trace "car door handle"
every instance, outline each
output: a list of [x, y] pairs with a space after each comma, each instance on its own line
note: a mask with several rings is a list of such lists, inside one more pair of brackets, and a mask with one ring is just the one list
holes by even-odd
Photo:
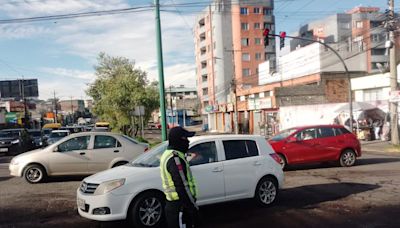
[[78, 154], [82, 155], [85, 155], [85, 152], [81, 152]]
[[119, 150], [115, 150], [112, 152], [117, 153], [119, 152]]
[[263, 164], [262, 163], [258, 161], [256, 161], [252, 164], [255, 166], [259, 166]]
[[224, 170], [220, 167], [216, 167], [211, 171], [214, 172], [221, 172]]

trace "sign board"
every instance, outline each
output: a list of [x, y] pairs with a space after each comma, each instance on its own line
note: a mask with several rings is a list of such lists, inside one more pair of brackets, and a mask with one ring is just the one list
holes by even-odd
[[390, 102], [400, 102], [400, 91], [398, 90], [396, 91], [390, 91], [389, 103]]
[[133, 112], [132, 111], [132, 115], [137, 116], [144, 116], [145, 112], [145, 110], [144, 106], [136, 106]]
[[209, 105], [205, 107], [205, 111], [208, 112], [212, 112], [213, 108], [213, 106]]
[[[38, 80], [36, 79], [18, 79], [16, 80], [4, 80], [0, 81], [0, 94], [1, 98], [17, 98], [21, 99], [23, 97], [37, 97], [39, 96], [38, 89]], [[22, 90], [23, 87], [23, 92]]]
[[267, 109], [272, 108], [272, 101], [271, 97], [265, 97], [267, 98], [262, 98], [248, 99], [248, 109], [250, 110], [254, 110]]

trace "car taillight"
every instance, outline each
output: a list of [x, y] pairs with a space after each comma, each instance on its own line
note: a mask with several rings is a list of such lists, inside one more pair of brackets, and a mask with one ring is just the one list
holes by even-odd
[[274, 153], [271, 153], [270, 156], [279, 164], [281, 164], [282, 160], [281, 162], [281, 159], [278, 154]]

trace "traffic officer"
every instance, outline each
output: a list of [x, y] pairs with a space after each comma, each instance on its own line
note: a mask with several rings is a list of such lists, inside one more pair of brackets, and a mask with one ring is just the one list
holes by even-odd
[[165, 209], [166, 218], [168, 227], [172, 228], [181, 227], [194, 227], [198, 209], [196, 202], [197, 190], [195, 181], [193, 177], [188, 163], [185, 157], [185, 153], [187, 153], [189, 146], [189, 142], [188, 138], [193, 136], [195, 132], [190, 132], [181, 127], [175, 127], [170, 130], [168, 137], [169, 141], [168, 149], [162, 154], [160, 161], [160, 169], [163, 188], [167, 199]]

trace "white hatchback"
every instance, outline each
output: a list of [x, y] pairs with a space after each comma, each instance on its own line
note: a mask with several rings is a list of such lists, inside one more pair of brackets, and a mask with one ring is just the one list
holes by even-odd
[[[190, 138], [190, 147], [188, 156], [193, 174], [197, 182], [199, 192], [197, 203], [203, 205], [248, 198], [254, 198], [260, 205], [269, 206], [275, 201], [279, 188], [283, 186], [284, 175], [277, 155], [263, 137], [251, 135], [214, 135], [212, 136], [200, 136]], [[84, 179], [77, 191], [77, 199], [78, 211], [81, 216], [98, 221], [106, 221], [127, 219], [136, 227], [153, 227], [162, 225], [163, 219], [165, 197], [162, 191], [162, 184], [160, 176], [159, 159], [167, 146], [165, 142], [139, 157], [129, 164], [95, 174]]]

